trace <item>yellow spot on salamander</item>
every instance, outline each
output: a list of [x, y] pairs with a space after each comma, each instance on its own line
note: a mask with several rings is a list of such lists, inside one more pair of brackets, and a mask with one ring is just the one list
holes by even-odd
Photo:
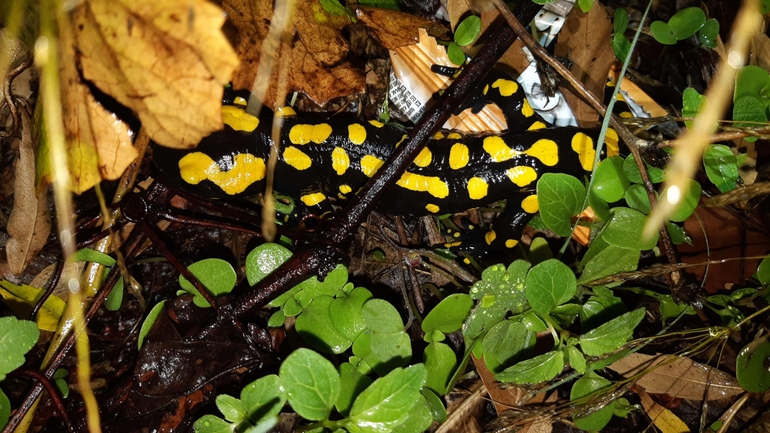
[[633, 114], [627, 111], [624, 111], [619, 114], [619, 116], [622, 118], [628, 119], [634, 117]]
[[529, 131], [533, 131], [543, 129], [544, 129], [548, 126], [546, 124], [540, 121], [536, 121], [531, 125], [529, 126], [527, 130]]
[[447, 248], [451, 248], [456, 247], [461, 245], [463, 243], [460, 241], [455, 242], [446, 243], [443, 245]]
[[317, 205], [322, 202], [327, 198], [323, 193], [318, 192], [315, 193], [304, 195], [300, 197], [301, 201], [307, 206], [313, 206]]
[[369, 120], [369, 123], [373, 126], [377, 128], [381, 128], [385, 125], [383, 123], [375, 120]]
[[482, 199], [487, 196], [488, 190], [488, 186], [487, 182], [483, 179], [479, 177], [473, 177], [468, 181], [467, 186], [469, 197], [474, 200]]
[[487, 94], [489, 90], [489, 86], [487, 83], [484, 88], [482, 93], [484, 94], [482, 95], [487, 95]]
[[619, 138], [617, 133], [613, 128], [608, 128], [606, 132], [605, 138], [606, 152], [608, 157], [619, 156]]
[[451, 169], [455, 170], [460, 169], [466, 166], [469, 160], [469, 149], [465, 144], [461, 143], [455, 143], [450, 150], [449, 161], [449, 165]]
[[373, 156], [369, 155], [364, 155], [366, 156], [362, 157], [360, 162], [361, 170], [367, 177], [372, 177], [382, 165], [383, 165], [384, 161]]
[[463, 263], [467, 265], [470, 265], [471, 262], [469, 258], [465, 257], [463, 260]]
[[400, 140], [395, 144], [395, 148], [398, 148], [404, 141], [407, 137], [407, 134], [403, 134]]
[[511, 168], [506, 171], [506, 174], [513, 183], [520, 187], [526, 186], [530, 184], [536, 180], [538, 175], [534, 168], [527, 166], [517, 166]]
[[458, 140], [463, 138], [461, 134], [457, 132], [452, 132], [447, 135], [446, 139]]
[[227, 171], [222, 171], [219, 165], [207, 155], [201, 152], [193, 152], [184, 156], [178, 163], [181, 177], [187, 183], [195, 185], [204, 180], [211, 181], [229, 195], [234, 195], [242, 192], [253, 183], [264, 179], [266, 170], [265, 164], [263, 159], [250, 154], [239, 154], [234, 156], [232, 168]]
[[314, 125], [306, 124], [299, 124], [292, 127], [289, 133], [289, 139], [291, 143], [301, 145], [307, 144], [312, 141], [317, 144], [321, 144], [331, 135], [332, 129], [330, 125], [325, 123]]
[[533, 214], [539, 211], [539, 203], [536, 195], [531, 195], [522, 200], [521, 206], [524, 211], [528, 213]]
[[491, 230], [485, 234], [485, 240], [488, 245], [491, 245], [492, 243], [496, 238], [496, 234], [494, 230]]
[[245, 98], [238, 96], [236, 96], [233, 100], [233, 105], [235, 105], [241, 107], [246, 107], [248, 103], [248, 102]]
[[558, 161], [558, 146], [553, 140], [545, 139], [538, 140], [528, 149], [522, 152], [510, 148], [500, 136], [489, 136], [484, 139], [483, 146], [484, 150], [488, 153], [494, 162], [503, 162], [518, 156], [526, 154], [538, 159], [544, 164], [548, 166], [554, 166]]
[[343, 148], [339, 147], [335, 147], [331, 154], [332, 162], [332, 167], [339, 176], [342, 176], [348, 168], [350, 164], [350, 159], [347, 153]]
[[345, 184], [341, 184], [339, 187], [339, 191], [343, 194], [349, 194], [352, 190], [352, 189], [349, 185]]
[[592, 171], [596, 154], [593, 139], [580, 131], [573, 136], [571, 144], [572, 149], [577, 153], [582, 168], [587, 171]]
[[440, 140], [445, 138], [445, 134], [440, 131], [437, 131], [432, 137], [432, 139], [436, 140]]
[[438, 177], [433, 177], [425, 176], [408, 172], [405, 172], [396, 184], [408, 190], [420, 192], [427, 192], [433, 196], [440, 199], [446, 198], [449, 194], [448, 184]]
[[284, 106], [275, 111], [275, 115], [279, 117], [295, 117], [297, 114], [295, 110], [292, 107], [288, 106]]
[[223, 106], [222, 108], [223, 122], [227, 125], [238, 131], [251, 132], [257, 128], [259, 124], [259, 119], [243, 110], [242, 108], [234, 106]]
[[518, 246], [519, 241], [514, 239], [508, 239], [507, 241], [506, 239], [505, 246], [508, 248], [514, 248], [517, 244]]
[[452, 234], [453, 237], [458, 238], [461, 236], [461, 233], [458, 231]]
[[423, 148], [422, 150], [414, 160], [413, 163], [419, 167], [425, 167], [429, 166], [432, 160], [432, 155], [431, 151], [427, 148]]
[[521, 111], [523, 116], [527, 117], [528, 118], [534, 115], [534, 110], [526, 98], [525, 98], [523, 102]]
[[365, 128], [362, 124], [354, 123], [348, 126], [349, 137], [350, 141], [354, 144], [359, 145], [365, 142], [367, 133]]
[[283, 156], [285, 163], [294, 168], [298, 170], [304, 170], [308, 168], [312, 165], [312, 161], [310, 157], [306, 154], [300, 150], [295, 147], [291, 146], [284, 150]]
[[505, 97], [511, 96], [517, 92], [519, 88], [518, 82], [512, 80], [502, 79], [498, 79], [492, 84], [492, 88], [498, 89], [501, 95]]
[[425, 207], [426, 210], [432, 213], [438, 213], [440, 209], [439, 206], [438, 206], [434, 204], [427, 204]]

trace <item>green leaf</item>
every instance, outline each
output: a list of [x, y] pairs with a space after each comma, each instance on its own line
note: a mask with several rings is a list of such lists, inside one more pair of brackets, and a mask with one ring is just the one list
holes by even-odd
[[724, 193], [735, 189], [737, 180], [739, 175], [736, 156], [732, 152], [729, 147], [722, 145], [715, 145], [713, 144], [708, 146], [704, 153], [703, 162], [708, 178], [716, 185], [720, 192]]
[[706, 16], [703, 10], [698, 7], [689, 7], [679, 11], [670, 18], [668, 22], [668, 25], [672, 33], [677, 40], [683, 40], [693, 35], [701, 29], [706, 21]]
[[412, 355], [410, 337], [403, 331], [393, 333], [382, 333], [372, 332], [370, 338], [370, 348], [377, 362], [373, 362], [367, 361], [374, 371], [381, 375], [386, 374], [395, 368], [407, 365]]
[[365, 303], [372, 298], [371, 292], [363, 287], [359, 287], [351, 291], [348, 296], [340, 296], [332, 301], [329, 307], [329, 313], [331, 321], [337, 331], [343, 336], [352, 341], [366, 329], [366, 325], [363, 316], [362, 310]]
[[624, 199], [630, 208], [632, 208], [646, 215], [650, 213], [651, 209], [651, 204], [645, 188], [640, 184], [633, 184], [628, 187], [624, 195]]
[[321, 5], [323, 9], [327, 12], [332, 15], [340, 16], [347, 15], [347, 9], [337, 0], [320, 0]]
[[531, 355], [533, 349], [536, 342], [535, 333], [528, 330], [523, 323], [510, 320], [503, 320], [491, 328], [484, 337], [482, 344], [485, 362], [490, 371], [494, 373], [499, 373], [512, 364], [520, 361], [527, 356]]
[[608, 203], [614, 203], [622, 198], [626, 189], [630, 184], [623, 171], [624, 160], [620, 157], [612, 157], [603, 160], [599, 164], [593, 178], [592, 191], [594, 193]]
[[533, 384], [550, 380], [557, 376], [564, 369], [564, 359], [562, 350], [558, 350], [549, 352], [519, 363], [494, 376], [499, 382], [507, 382], [519, 384]]
[[341, 386], [340, 395], [336, 403], [337, 411], [344, 416], [348, 416], [349, 412], [356, 397], [364, 390], [372, 384], [373, 380], [367, 376], [358, 372], [354, 366], [347, 361], [339, 365], [339, 370], [341, 382]]
[[742, 349], [737, 358], [736, 363], [736, 376], [739, 383], [743, 388], [750, 392], [762, 393], [770, 388], [770, 372], [766, 365], [766, 361], [770, 356], [770, 343], [765, 339], [752, 342]]
[[287, 316], [280, 310], [273, 313], [269, 318], [267, 324], [268, 327], [272, 327], [274, 328], [278, 327], [282, 327], [285, 323]]
[[689, 188], [680, 202], [679, 206], [670, 218], [671, 221], [678, 222], [683, 222], [693, 213], [698, 203], [699, 203], [702, 190], [699, 183], [691, 179], [689, 182]]
[[229, 433], [235, 431], [236, 425], [228, 423], [220, 418], [213, 415], [205, 415], [194, 422], [193, 428], [196, 433]]
[[75, 261], [92, 262], [100, 264], [105, 266], [110, 267], [116, 264], [116, 260], [110, 256], [104, 253], [88, 248], [85, 248], [78, 250], [70, 260], [71, 261]]
[[676, 45], [677, 39], [673, 32], [670, 28], [668, 24], [662, 21], [655, 21], [650, 24], [650, 29], [655, 40], [662, 44], [667, 45]]
[[[611, 43], [613, 51], [619, 62], [625, 62], [625, 60], [631, 52], [631, 44], [629, 40], [621, 33], [616, 33], [612, 36]], [[618, 10], [623, 10], [619, 8]]]
[[369, 329], [374, 332], [390, 333], [403, 331], [404, 325], [399, 313], [393, 305], [386, 301], [381, 299], [372, 299], [365, 303], [362, 311], [364, 321]]
[[447, 413], [446, 408], [443, 401], [439, 396], [429, 389], [423, 388], [421, 391], [421, 393], [426, 400], [430, 408], [433, 418], [440, 423], [443, 423], [447, 418]]
[[381, 9], [385, 9], [399, 11], [399, 0], [359, 0], [358, 3], [359, 5], [366, 6], [376, 7]]
[[685, 243], [692, 245], [692, 241], [685, 231], [683, 227], [677, 224], [669, 222], [665, 222], [665, 226], [670, 237], [672, 241], [675, 245], [679, 245]]
[[591, 296], [586, 302], [580, 312], [581, 324], [581, 331], [586, 332], [597, 327], [606, 322], [627, 312], [627, 307], [620, 298], [611, 295], [609, 296]]
[[539, 264], [531, 269], [527, 275], [526, 282], [526, 293], [527, 299], [533, 310], [544, 315], [550, 313], [555, 307], [564, 303], [570, 299], [575, 295], [577, 289], [575, 275], [568, 267], [558, 260], [552, 259]]
[[596, 356], [611, 352], [621, 347], [628, 339], [632, 334], [634, 329], [641, 321], [644, 318], [645, 310], [641, 308], [616, 318], [580, 336], [579, 342], [583, 352], [590, 356]]
[[446, 344], [439, 342], [432, 342], [426, 348], [423, 355], [423, 360], [427, 373], [426, 387], [434, 391], [438, 394], [443, 395], [447, 393], [447, 385], [457, 366], [457, 359], [453, 350]]
[[[574, 383], [570, 395], [570, 401], [574, 401], [591, 394], [594, 392], [610, 386], [612, 382], [590, 371]], [[609, 404], [587, 416], [578, 418], [573, 414], [573, 419], [577, 427], [583, 430], [590, 431], [598, 431], [605, 427], [609, 422], [613, 415], [613, 404]]]
[[124, 280], [121, 276], [113, 288], [110, 293], [105, 300], [104, 305], [107, 310], [111, 311], [115, 311], [119, 310], [122, 303], [123, 298], [124, 294]]
[[510, 310], [515, 314], [522, 312], [527, 304], [524, 286], [526, 276], [530, 266], [528, 262], [521, 260], [515, 260], [507, 269], [502, 265], [491, 266], [483, 271], [482, 278], [471, 287], [470, 294], [473, 299], [480, 300], [470, 314], [463, 329], [463, 334], [468, 338], [474, 338], [493, 325], [503, 319]]
[[[258, 246], [247, 255], [245, 266], [246, 275], [249, 285], [253, 286], [277, 268], [292, 256], [292, 252], [279, 244], [271, 243], [267, 243]], [[275, 304], [275, 299], [269, 306], [279, 306], [282, 304]]]
[[0, 317], [0, 381], [4, 380], [6, 375], [24, 364], [25, 360], [24, 355], [37, 343], [39, 336], [39, 330], [35, 322], [24, 320], [18, 320], [15, 316]]
[[603, 200], [595, 195], [594, 193], [590, 192], [588, 195], [589, 200], [588, 201], [589, 205], [594, 211], [599, 220], [604, 222], [608, 221], [611, 217], [609, 210], [609, 205]]
[[224, 416], [226, 420], [232, 423], [238, 424], [246, 419], [246, 412], [243, 403], [238, 399], [226, 394], [220, 394], [215, 399], [217, 407]]
[[586, 13], [590, 11], [594, 2], [594, 0], [578, 0], [578, 5], [582, 11]]
[[[56, 387], [62, 395], [62, 397], [66, 399], [69, 394], [69, 387], [67, 383], [64, 379], [67, 376], [68, 372], [66, 369], [61, 368], [57, 369], [52, 378], [55, 382]], [[1, 421], [0, 425], [2, 425]]]
[[466, 60], [466, 55], [459, 46], [454, 42], [450, 42], [447, 49], [447, 54], [450, 61], [454, 64], [460, 66], [464, 65]]
[[587, 364], [585, 358], [581, 352], [574, 346], [569, 346], [565, 349], [567, 350], [568, 361], [571, 367], [581, 374], [585, 373], [587, 369]]
[[746, 95], [737, 100], [734, 104], [733, 109], [733, 114], [734, 126], [737, 128], [755, 128], [760, 126], [768, 121], [763, 100], [759, 97], [754, 95]]
[[11, 405], [10, 401], [4, 392], [0, 388], [0, 428], [4, 428], [7, 424], [10, 416], [11, 409]]
[[300, 348], [295, 351], [286, 358], [279, 368], [279, 376], [286, 390], [289, 403], [297, 414], [308, 420], [315, 421], [327, 419], [340, 394], [340, 377], [332, 363], [319, 354], [308, 349]]
[[624, 8], [620, 7], [615, 10], [613, 22], [614, 33], [618, 34], [622, 34], [626, 32], [628, 21], [628, 16], [627, 12]]
[[547, 330], [547, 326], [543, 320], [533, 311], [529, 310], [524, 313], [519, 317], [519, 321], [523, 324], [528, 331], [535, 332], [543, 332]]
[[465, 19], [457, 26], [454, 37], [454, 40], [456, 44], [462, 47], [469, 45], [478, 37], [481, 29], [481, 20], [479, 16], [471, 15]]
[[760, 263], [757, 269], [756, 274], [757, 278], [763, 286], [764, 285], [770, 283], [770, 255], [764, 258]]
[[585, 188], [579, 180], [572, 176], [562, 174], [546, 173], [537, 181], [537, 192], [541, 218], [548, 228], [561, 236], [569, 236], [571, 232], [571, 218], [581, 211], [586, 192]]
[[410, 408], [408, 416], [405, 421], [393, 428], [392, 433], [406, 433], [423, 432], [427, 431], [432, 424], [434, 418], [431, 410], [431, 406], [424, 396], [422, 394], [416, 404]]
[[327, 274], [323, 282], [314, 276], [304, 281], [293, 288], [289, 293], [294, 293], [293, 297], [303, 309], [307, 307], [316, 297], [324, 295], [334, 297], [338, 295], [346, 284], [348, 279], [348, 272], [345, 266], [340, 264], [336, 266], [334, 270]]
[[451, 333], [460, 329], [465, 319], [473, 306], [473, 300], [469, 295], [458, 293], [445, 298], [437, 305], [432, 309], [422, 322], [421, 327], [426, 334], [434, 330], [438, 330], [444, 333]]
[[719, 34], [719, 24], [717, 20], [712, 18], [706, 21], [702, 27], [699, 32], [699, 38], [702, 44], [712, 49], [717, 47], [717, 38]]
[[[625, 160], [623, 166], [623, 170], [626, 177], [631, 183], [641, 184], [643, 181], [633, 155], [629, 155]], [[652, 166], [644, 162], [651, 182], [655, 184], [662, 182], [664, 175], [663, 170]]]
[[316, 350], [327, 353], [339, 354], [347, 350], [352, 344], [353, 340], [348, 338], [340, 332], [333, 322], [330, 311], [330, 306], [335, 299], [328, 296], [318, 296], [312, 302], [296, 319], [295, 327], [301, 338]]
[[[698, 113], [705, 97], [700, 94], [693, 87], [687, 87], [683, 93], [683, 101], [682, 116], [687, 117], [695, 117]], [[693, 121], [689, 120], [685, 122], [687, 128], [691, 128]]]
[[[221, 259], [212, 258], [199, 261], [188, 266], [188, 270], [215, 296], [230, 293], [235, 286], [237, 276], [231, 264]], [[179, 283], [182, 289], [194, 295], [193, 303], [202, 308], [210, 307], [209, 304], [192, 284], [187, 279], [180, 275], [179, 278]]]
[[762, 93], [762, 89], [767, 85], [770, 80], [770, 76], [766, 70], [761, 67], [753, 65], [749, 65], [740, 69], [737, 74], [733, 98], [734, 103], [746, 96], [759, 97]]
[[253, 423], [257, 423], [279, 414], [287, 399], [287, 392], [281, 379], [276, 374], [270, 374], [248, 384], [241, 390], [240, 399], [242, 401], [247, 418]]
[[612, 210], [613, 217], [607, 224], [600, 235], [604, 241], [610, 245], [622, 248], [637, 250], [648, 250], [654, 248], [657, 243], [659, 235], [656, 232], [654, 237], [646, 241], [641, 240], [643, 227], [646, 221], [646, 216], [640, 212], [636, 210], [628, 208], [619, 207]]
[[391, 429], [405, 421], [410, 413], [410, 409], [421, 400], [420, 390], [425, 383], [427, 374], [425, 368], [421, 363], [404, 369], [399, 368], [394, 370], [384, 377], [378, 379], [357, 397], [350, 412], [347, 422], [354, 425], [363, 432], [382, 432]]
[[547, 260], [553, 258], [553, 254], [548, 243], [547, 239], [543, 237], [537, 237], [532, 240], [530, 245], [529, 258], [531, 262], [535, 265]]
[[142, 349], [141, 348], [146, 337], [152, 328], [153, 325], [163, 310], [166, 301], [164, 300], [155, 305], [150, 311], [143, 323], [140, 329], [138, 337], [138, 349]]

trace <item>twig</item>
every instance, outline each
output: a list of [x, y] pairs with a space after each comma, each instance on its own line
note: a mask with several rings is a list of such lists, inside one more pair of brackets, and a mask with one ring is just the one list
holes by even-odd
[[68, 432], [75, 433], [76, 431], [70, 419], [65, 406], [57, 389], [50, 380], [50, 379], [38, 371], [27, 369], [18, 369], [11, 373], [11, 376], [28, 378], [35, 380], [46, 389], [54, 406], [59, 413], [64, 424]]

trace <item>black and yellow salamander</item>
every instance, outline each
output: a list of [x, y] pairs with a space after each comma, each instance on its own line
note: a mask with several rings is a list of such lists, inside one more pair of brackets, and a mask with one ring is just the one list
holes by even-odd
[[[507, 199], [506, 209], [498, 222], [484, 237], [490, 248], [512, 248], [517, 244], [523, 228], [539, 208], [535, 190], [536, 180], [544, 173], [566, 173], [581, 177], [593, 169], [598, 131], [571, 127], [549, 128], [531, 107], [518, 83], [502, 72], [494, 71], [479, 89], [484, 103], [496, 103], [506, 116], [510, 130], [499, 134], [464, 134], [449, 131], [437, 133], [383, 198], [377, 210], [387, 214], [420, 216], [453, 213]], [[319, 209], [328, 209], [329, 201], [349, 198], [379, 169], [405, 137], [403, 128], [378, 122], [343, 119], [312, 121], [298, 117], [286, 117], [281, 136], [280, 153], [275, 175], [275, 191], [298, 199], [298, 204], [319, 215]], [[183, 151], [156, 147], [154, 160], [164, 177], [193, 193], [210, 198], [230, 198], [254, 196], [263, 191], [270, 140], [271, 114], [255, 118], [236, 105], [223, 106], [225, 129], [206, 137], [196, 149]], [[618, 154], [617, 135], [609, 130], [606, 148], [609, 155]], [[466, 106], [479, 104], [479, 97], [470, 98]]]

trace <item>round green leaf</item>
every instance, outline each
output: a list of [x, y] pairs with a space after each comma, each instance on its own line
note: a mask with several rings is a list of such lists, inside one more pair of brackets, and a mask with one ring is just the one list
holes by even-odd
[[386, 301], [381, 299], [372, 299], [365, 303], [362, 311], [364, 320], [368, 328], [373, 332], [390, 333], [402, 331], [404, 326], [400, 315], [393, 305]]
[[696, 33], [706, 23], [706, 16], [703, 10], [698, 7], [689, 7], [679, 11], [670, 18], [668, 22], [668, 26], [676, 39], [681, 40], [688, 38]]
[[[705, 96], [699, 94], [693, 87], [687, 87], [683, 93], [683, 101], [682, 116], [687, 117], [695, 117], [699, 111]], [[692, 124], [692, 120], [685, 121], [685, 125], [690, 128]]]
[[215, 399], [217, 407], [224, 416], [226, 420], [232, 423], [239, 423], [246, 419], [246, 412], [243, 403], [238, 399], [226, 394], [220, 394]]
[[[630, 182], [640, 184], [642, 183], [642, 178], [633, 155], [629, 155], [624, 161], [623, 170], [626, 177]], [[663, 170], [650, 165], [645, 162], [645, 166], [648, 172], [651, 183], [658, 183], [662, 182], [664, 175]]]
[[607, 224], [600, 235], [604, 241], [611, 245], [621, 248], [640, 250], [648, 250], [654, 248], [658, 240], [658, 233], [656, 232], [654, 237], [646, 241], [641, 240], [642, 231], [647, 218], [643, 213], [633, 209], [620, 207], [612, 210], [613, 217]]
[[[231, 264], [221, 259], [212, 258], [199, 261], [190, 265], [187, 269], [215, 296], [230, 293], [235, 286], [237, 276]], [[210, 307], [209, 304], [192, 284], [187, 279], [180, 275], [179, 278], [179, 283], [182, 289], [194, 295], [193, 301], [195, 305], [203, 308]]]
[[614, 203], [622, 198], [626, 189], [630, 184], [623, 171], [623, 166], [624, 160], [620, 157], [613, 157], [602, 160], [599, 164], [593, 178], [592, 191], [594, 193], [608, 203]]
[[585, 358], [581, 352], [574, 346], [567, 346], [567, 355], [570, 366], [578, 372], [582, 374], [586, 372], [587, 368], [587, 364]]
[[577, 288], [575, 274], [565, 265], [556, 259], [552, 259], [541, 263], [531, 269], [527, 275], [526, 280], [526, 296], [533, 310], [544, 315], [552, 311], [555, 307], [564, 303], [570, 299], [575, 295]]
[[433, 418], [440, 423], [443, 423], [447, 418], [447, 413], [446, 408], [443, 401], [439, 396], [429, 389], [423, 388], [421, 391], [421, 393], [426, 400], [429, 405]]
[[529, 256], [530, 261], [534, 264], [538, 264], [546, 260], [553, 258], [553, 254], [548, 243], [547, 239], [543, 237], [537, 237], [532, 240], [530, 245]]
[[[616, 33], [612, 36], [611, 43], [612, 47], [615, 55], [620, 62], [625, 62], [625, 60], [631, 52], [631, 44], [629, 40], [621, 33]], [[619, 8], [618, 10], [623, 10]]]
[[7, 425], [10, 415], [11, 404], [10, 401], [4, 392], [0, 388], [0, 427], [3, 427]]
[[267, 418], [278, 415], [287, 400], [286, 394], [286, 390], [280, 378], [277, 375], [271, 374], [263, 377], [245, 386], [241, 391], [240, 398], [247, 415], [252, 422], [257, 423]]
[[482, 341], [482, 347], [484, 351], [484, 360], [489, 370], [496, 374], [512, 364], [531, 354], [531, 349], [535, 346], [536, 340], [534, 332], [528, 331], [526, 327], [523, 323], [510, 320], [503, 320], [491, 328]]
[[431, 410], [431, 406], [424, 396], [422, 394], [417, 403], [410, 408], [407, 419], [400, 424], [394, 427], [392, 431], [394, 433], [405, 433], [422, 432], [427, 431], [432, 424], [434, 419]]
[[611, 217], [609, 210], [609, 206], [606, 201], [598, 197], [593, 193], [589, 193], [588, 196], [589, 200], [588, 201], [589, 205], [594, 211], [599, 220], [604, 222], [608, 221]]
[[233, 433], [235, 426], [213, 415], [205, 415], [194, 422], [193, 428], [196, 433]]
[[758, 267], [756, 272], [757, 278], [760, 282], [760, 283], [764, 285], [770, 283], [770, 256], [766, 256], [760, 263]]
[[662, 21], [655, 21], [650, 24], [650, 29], [655, 40], [662, 44], [667, 45], [675, 45], [677, 41], [676, 37], [670, 28], [668, 24]]
[[704, 153], [703, 162], [707, 175], [711, 181], [716, 185], [720, 192], [724, 193], [735, 189], [737, 180], [739, 175], [738, 172], [737, 159], [728, 146], [722, 145], [712, 145], [708, 146]]
[[738, 128], [756, 128], [767, 122], [767, 118], [764, 101], [759, 97], [755, 95], [746, 95], [736, 100], [733, 107], [733, 119], [735, 122], [734, 126]]
[[434, 330], [438, 330], [444, 333], [451, 333], [460, 329], [465, 319], [473, 306], [473, 300], [469, 295], [458, 293], [449, 296], [444, 299], [430, 311], [421, 324], [422, 329], [426, 334]]
[[[410, 361], [412, 354], [410, 337], [403, 331], [392, 333], [379, 333], [373, 332], [370, 337], [370, 347], [372, 355], [367, 361], [374, 371], [381, 375], [386, 374], [395, 368], [407, 365]], [[372, 357], [377, 361], [370, 361]]]
[[426, 380], [427, 373], [425, 368], [421, 363], [404, 369], [399, 368], [392, 371], [384, 377], [379, 378], [356, 398], [347, 421], [351, 424], [366, 431], [387, 431], [404, 422], [408, 417], [412, 408], [422, 398], [420, 391]]
[[537, 181], [537, 193], [541, 219], [548, 228], [561, 236], [569, 236], [571, 232], [571, 218], [581, 211], [586, 192], [585, 188], [579, 180], [572, 176], [562, 174], [546, 173]]
[[759, 342], [754, 341], [742, 349], [737, 358], [736, 363], [736, 374], [738, 382], [743, 388], [750, 392], [762, 393], [770, 388], [770, 372], [766, 365], [766, 360], [770, 358], [770, 342], [766, 341]]
[[307, 420], [316, 421], [326, 419], [337, 400], [340, 392], [340, 377], [332, 363], [319, 354], [308, 349], [300, 348], [295, 351], [286, 358], [279, 368], [280, 379], [286, 389], [288, 400], [295, 412]]
[[336, 404], [337, 411], [344, 416], [348, 415], [354, 401], [357, 396], [373, 382], [372, 379], [356, 370], [356, 369], [350, 362], [345, 362], [339, 365], [339, 370], [341, 382], [341, 388], [340, 395]]
[[735, 103], [740, 99], [746, 96], [752, 96], [756, 97], [760, 96], [763, 88], [767, 85], [770, 80], [770, 76], [764, 68], [754, 65], [747, 65], [739, 70], [736, 76], [736, 83], [733, 98], [733, 102]]
[[25, 355], [37, 342], [39, 338], [39, 330], [35, 322], [24, 320], [18, 320], [15, 316], [0, 317], [0, 381], [4, 380], [6, 375], [24, 364], [25, 360]]
[[550, 380], [557, 376], [564, 369], [564, 359], [562, 350], [548, 352], [512, 366], [508, 368], [501, 373], [495, 375], [496, 379], [501, 382], [507, 382], [519, 384], [533, 384]]
[[687, 243], [692, 246], [692, 240], [687, 234], [684, 229], [681, 225], [669, 222], [666, 222], [665, 225], [667, 231], [672, 241], [675, 245], [679, 245], [683, 243]]
[[439, 342], [432, 342], [426, 348], [423, 355], [423, 360], [427, 373], [426, 387], [434, 391], [438, 394], [443, 395], [447, 393], [447, 389], [448, 382], [457, 366], [457, 359], [453, 350], [446, 344]]
[[678, 222], [683, 222], [693, 213], [696, 207], [699, 202], [702, 190], [700, 184], [693, 180], [689, 180], [689, 190], [684, 195], [677, 209], [670, 218], [671, 221]]
[[154, 323], [157, 319], [163, 310], [166, 301], [164, 300], [155, 305], [150, 311], [143, 323], [140, 329], [138, 337], [138, 349], [141, 349], [142, 346], [147, 334], [150, 332]]
[[471, 15], [462, 21], [458, 26], [455, 32], [454, 39], [455, 43], [461, 47], [469, 45], [478, 37], [481, 27], [481, 20], [479, 16]]
[[[574, 401], [591, 394], [594, 392], [612, 385], [610, 381], [605, 379], [593, 372], [589, 372], [574, 383], [570, 395], [570, 400]], [[573, 419], [577, 427], [583, 430], [590, 431], [598, 431], [608, 424], [613, 415], [613, 403], [608, 405], [587, 416], [579, 418], [573, 415]]]
[[330, 306], [335, 299], [328, 296], [319, 296], [297, 317], [295, 325], [297, 332], [303, 340], [317, 350], [327, 353], [340, 354], [349, 348], [353, 341], [342, 334], [334, 324], [330, 312]]
[[717, 47], [717, 38], [719, 34], [719, 25], [718, 21], [712, 18], [706, 21], [702, 27], [699, 32], [699, 37], [702, 44], [712, 49]]
[[372, 298], [371, 292], [363, 287], [357, 287], [347, 296], [339, 297], [333, 300], [329, 307], [329, 311], [331, 322], [339, 333], [343, 336], [352, 341], [362, 332], [367, 328], [363, 318], [362, 308], [365, 303]]
[[118, 280], [113, 288], [105, 300], [104, 305], [107, 310], [112, 311], [118, 311], [122, 303], [123, 298], [124, 294], [124, 280], [122, 275]]
[[618, 34], [618, 33], [622, 34], [626, 31], [628, 22], [628, 16], [627, 12], [624, 8], [620, 7], [615, 10], [613, 22], [614, 33]]
[[628, 187], [624, 195], [624, 199], [630, 208], [632, 208], [646, 215], [650, 213], [651, 209], [651, 204], [645, 188], [640, 184], [633, 184]]
[[450, 42], [447, 49], [447, 54], [450, 61], [454, 64], [460, 66], [464, 65], [466, 60], [466, 55], [458, 45], [454, 42]]
[[632, 334], [634, 329], [641, 321], [644, 318], [645, 310], [641, 308], [622, 315], [596, 328], [581, 336], [579, 341], [582, 351], [587, 355], [592, 356], [596, 356], [611, 352], [621, 347], [628, 339]]
[[293, 254], [287, 249], [279, 244], [267, 243], [257, 247], [248, 254], [246, 259], [245, 266], [246, 274], [249, 285], [253, 286], [267, 275], [276, 269], [287, 260]]

